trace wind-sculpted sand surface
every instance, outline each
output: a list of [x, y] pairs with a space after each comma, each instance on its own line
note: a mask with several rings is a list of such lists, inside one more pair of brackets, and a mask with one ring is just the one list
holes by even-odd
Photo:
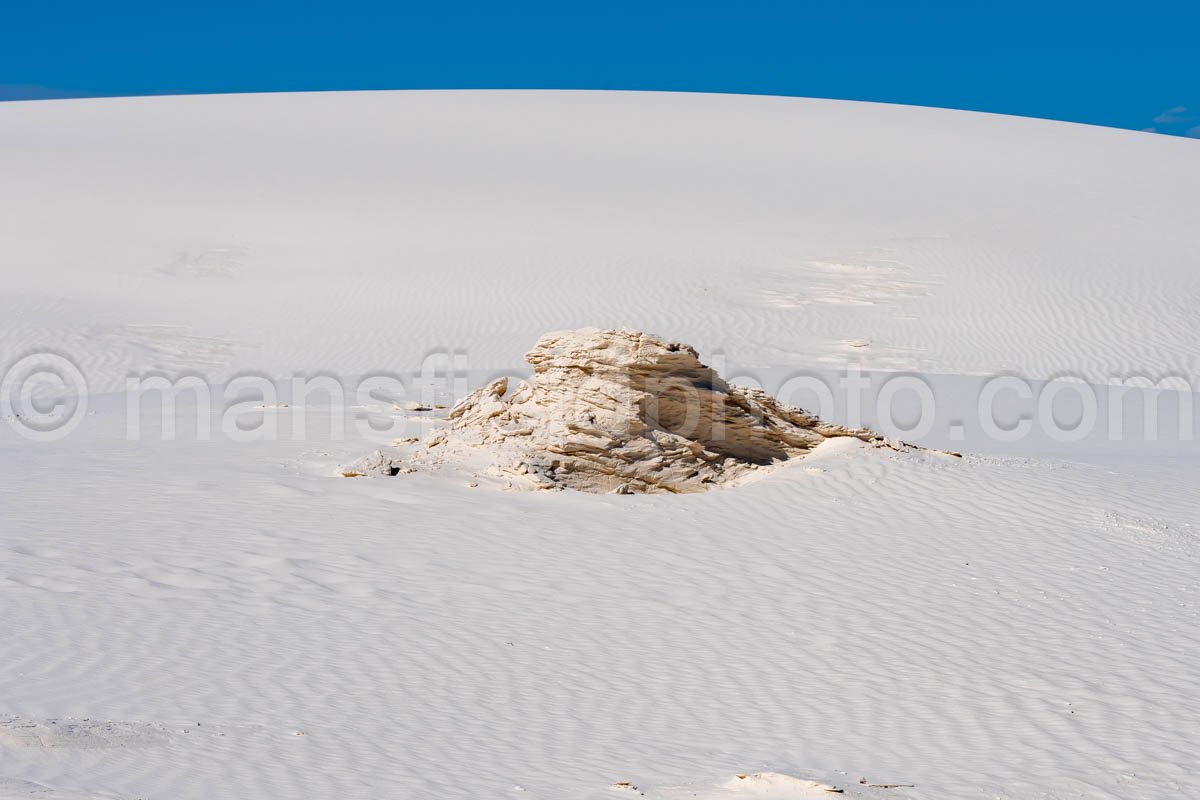
[[[778, 98], [625, 93], [385, 92], [0, 103], [0, 375], [32, 353], [79, 370], [92, 394], [67, 436], [39, 439], [33, 423], [70, 393], [0, 376], [1, 395], [27, 406], [0, 414], [0, 797], [57, 800], [411, 800], [831, 797], [883, 800], [1171, 800], [1200, 797], [1200, 450], [1179, 423], [1200, 385], [1200, 142], [953, 111]], [[998, 373], [1095, 390], [1112, 377], [1182, 378], [1194, 391], [1128, 390], [1129, 437], [1085, 426], [1079, 436], [1052, 437], [1036, 401], [1009, 389], [997, 430], [1028, 433], [1002, 441], [974, 423], [979, 379]], [[821, 365], [838, 379], [855, 367], [882, 381], [900, 370], [936, 394], [936, 424], [901, 451], [872, 446], [886, 427], [835, 404], [828, 412], [779, 387]], [[408, 393], [343, 397], [344, 429], [316, 419], [325, 396], [248, 397], [229, 425], [222, 396], [235, 377], [397, 377]], [[151, 375], [212, 388], [212, 409], [181, 392], [169, 434], [159, 396], [126, 394], [127, 378]], [[341, 479], [339, 471], [377, 448], [395, 480]], [[1162, 405], [1149, 437], [1135, 412]], [[586, 491], [492, 491], [529, 484]], [[1082, 413], [1068, 404], [1057, 410], [1064, 429]], [[302, 434], [291, 419], [297, 409], [315, 412]]]

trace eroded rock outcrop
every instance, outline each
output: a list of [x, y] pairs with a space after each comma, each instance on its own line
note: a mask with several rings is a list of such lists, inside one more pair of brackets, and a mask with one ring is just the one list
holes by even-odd
[[366, 474], [395, 474], [401, 463], [461, 463], [483, 468], [519, 486], [534, 488], [570, 488], [591, 492], [696, 492], [742, 480], [757, 471], [804, 454], [828, 438], [851, 437], [880, 446], [898, 446], [866, 429], [850, 429], [824, 422], [802, 410], [784, 406], [760, 390], [731, 386], [701, 361], [693, 348], [642, 332], [586, 329], [545, 334], [526, 357], [535, 374], [511, 390], [507, 379], [499, 379], [467, 395], [449, 413], [448, 425], [403, 457], [374, 454], [348, 469]]

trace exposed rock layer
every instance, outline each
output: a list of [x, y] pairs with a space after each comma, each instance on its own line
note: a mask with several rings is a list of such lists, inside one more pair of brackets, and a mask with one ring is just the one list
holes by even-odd
[[[520, 383], [510, 394], [508, 379], [497, 380], [469, 394], [450, 411], [448, 424], [410, 457], [416, 461], [474, 461], [485, 453], [488, 471], [531, 487], [576, 489], [591, 492], [697, 492], [743, 479], [754, 471], [804, 454], [830, 437], [851, 437], [875, 444], [892, 444], [872, 432], [829, 424], [799, 409], [784, 406], [760, 390], [731, 386], [700, 360], [695, 349], [640, 332], [586, 329], [545, 334], [526, 357], [534, 372], [532, 380]], [[358, 470], [372, 474], [396, 474], [392, 462]]]

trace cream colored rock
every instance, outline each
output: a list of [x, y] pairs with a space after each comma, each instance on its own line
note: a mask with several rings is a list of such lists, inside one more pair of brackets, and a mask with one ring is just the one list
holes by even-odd
[[801, 410], [783, 406], [762, 391], [731, 386], [699, 359], [695, 349], [641, 332], [583, 329], [545, 334], [525, 357], [535, 371], [531, 382], [521, 382], [510, 394], [508, 379], [500, 379], [470, 393], [449, 412], [449, 426], [435, 434], [413, 458], [444, 463], [473, 461], [486, 452], [490, 474], [507, 478], [512, 485], [534, 488], [570, 488], [591, 492], [697, 492], [743, 479], [753, 472], [802, 455], [830, 437], [851, 437], [875, 444], [891, 444], [870, 431], [827, 424]]

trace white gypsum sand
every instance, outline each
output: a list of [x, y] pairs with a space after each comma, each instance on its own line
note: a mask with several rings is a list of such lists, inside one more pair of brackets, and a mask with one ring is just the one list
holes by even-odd
[[[1036, 403], [1006, 390], [999, 427], [1031, 423], [1017, 441], [1000, 441], [975, 422], [982, 376], [1010, 372], [1037, 382], [1069, 374], [1099, 392], [1098, 422], [1108, 423], [1110, 377], [1200, 379], [1200, 144], [1147, 134], [942, 110], [785, 98], [590, 92], [381, 92], [0, 103], [0, 373], [31, 353], [58, 354], [78, 366], [92, 393], [77, 428], [59, 441], [29, 441], [14, 430], [31, 420], [0, 410], [0, 798], [538, 798], [810, 796], [821, 785], [866, 798], [1184, 798], [1200, 795], [1200, 659], [1198, 447], [1182, 436], [1183, 393], [1125, 389], [1126, 435], [1113, 440], [1105, 424], [1072, 442], [1051, 435]], [[528, 378], [521, 356], [544, 332], [585, 327], [650, 331], [690, 346], [727, 381], [809, 408], [796, 375], [838, 380], [854, 365], [872, 382], [863, 424], [871, 427], [879, 382], [898, 372], [922, 379], [937, 396], [936, 423], [913, 443], [964, 452], [963, 460], [836, 439], [744, 486], [684, 496], [488, 491], [485, 469], [421, 470], [397, 480], [341, 480], [337, 468], [392, 440], [432, 432], [467, 389]], [[345, 436], [320, 416], [327, 392], [250, 399], [240, 421], [278, 426], [267, 441], [229, 434], [221, 416], [249, 376], [397, 376], [408, 396], [347, 395]], [[162, 437], [157, 394], [143, 396], [129, 438], [127, 376], [202, 376], [214, 386], [211, 438], [199, 441], [193, 394], [179, 394], [175, 439]], [[1142, 408], [1161, 400], [1157, 440], [1142, 435]], [[852, 424], [841, 401], [822, 420]], [[296, 411], [314, 412], [300, 437]]]

